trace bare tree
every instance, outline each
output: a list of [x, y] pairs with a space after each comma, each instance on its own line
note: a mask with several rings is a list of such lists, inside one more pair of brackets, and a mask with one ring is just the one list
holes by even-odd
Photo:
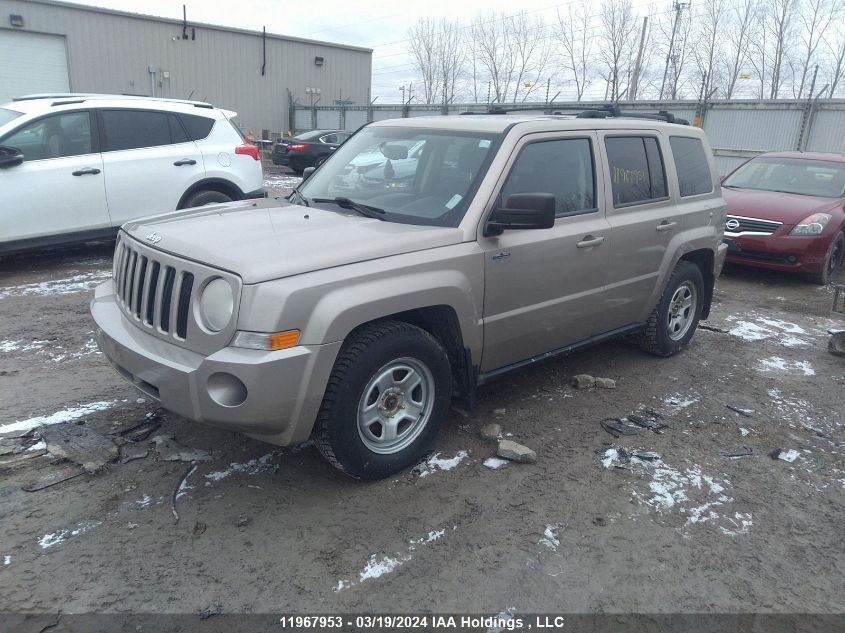
[[743, 0], [742, 4], [735, 7], [729, 17], [727, 29], [727, 39], [730, 46], [730, 55], [727, 59], [727, 72], [728, 76], [725, 88], [725, 99], [732, 99], [740, 71], [749, 58], [749, 48], [751, 37], [754, 32], [754, 24], [758, 14], [758, 7], [757, 0]]
[[801, 98], [808, 79], [811, 66], [814, 62], [819, 47], [828, 29], [836, 18], [841, 18], [840, 0], [806, 0], [802, 10], [798, 13], [801, 26], [801, 35], [802, 51], [801, 64], [798, 70], [800, 77], [796, 98]]
[[464, 71], [466, 56], [460, 22], [444, 18], [439, 22], [435, 46], [435, 53], [436, 65], [439, 77], [440, 90], [444, 105], [454, 101], [458, 82]]
[[770, 58], [770, 84], [769, 99], [776, 99], [779, 95], [784, 77], [784, 66], [791, 44], [794, 31], [794, 23], [796, 11], [798, 7], [797, 0], [767, 0], [768, 9], [764, 27], [768, 32], [771, 47]]
[[634, 56], [636, 22], [629, 0], [605, 0], [600, 12], [600, 18], [602, 29], [602, 42], [599, 55], [604, 67], [604, 78], [607, 84], [606, 95], [612, 101], [617, 101], [621, 99], [626, 89], [624, 85], [626, 81], [625, 72], [626, 67]]
[[721, 44], [722, 36], [728, 17], [728, 0], [705, 0], [703, 16], [698, 21], [700, 28], [693, 52], [693, 56], [698, 72], [698, 80], [702, 85], [704, 96], [709, 95], [717, 83], [716, 73], [719, 68], [719, 62], [723, 57], [724, 53]]
[[689, 11], [685, 11], [678, 16], [677, 29], [673, 25], [674, 18], [668, 19], [661, 24], [660, 30], [667, 45], [672, 41], [671, 32], [675, 28], [674, 42], [669, 57], [669, 63], [666, 84], [661, 98], [666, 97], [674, 100], [678, 98], [686, 78], [685, 71], [693, 46], [692, 30], [693, 22]]
[[428, 104], [436, 102], [438, 98], [440, 81], [437, 53], [438, 27], [436, 21], [430, 18], [420, 18], [415, 25], [408, 30], [408, 50], [411, 55], [416, 72], [420, 75], [423, 87], [423, 101]]
[[472, 37], [475, 44], [475, 50], [480, 66], [485, 69], [491, 83], [495, 101], [500, 103], [506, 100], [513, 74], [514, 61], [512, 35], [506, 17], [493, 13], [486, 15], [480, 15], [475, 18], [471, 26]]
[[840, 28], [837, 33], [837, 38], [832, 38], [826, 42], [830, 57], [829, 92], [828, 91], [829, 98], [833, 98], [840, 83], [845, 75], [845, 28]]
[[590, 72], [590, 63], [593, 53], [593, 39], [590, 35], [590, 18], [588, 14], [588, 6], [582, 1], [581, 5], [575, 9], [570, 3], [566, 16], [562, 16], [558, 8], [558, 22], [556, 36], [562, 50], [562, 65], [571, 76], [575, 84], [576, 100], [581, 102], [585, 90], [591, 81]]
[[522, 101], [524, 101], [536, 90], [549, 59], [550, 50], [548, 44], [548, 38], [541, 36], [544, 25], [543, 21], [538, 18], [530, 19], [526, 12], [522, 11], [508, 19], [507, 27], [510, 31], [513, 55], [513, 96], [512, 101], [516, 103], [522, 91]]

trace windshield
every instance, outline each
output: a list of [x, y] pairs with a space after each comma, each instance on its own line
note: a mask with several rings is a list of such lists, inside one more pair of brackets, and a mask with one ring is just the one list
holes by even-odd
[[783, 158], [773, 157], [754, 159], [743, 165], [722, 182], [722, 186], [781, 192], [803, 195], [836, 198], [845, 196], [845, 163], [796, 158]]
[[[366, 127], [345, 142], [319, 170], [299, 188], [307, 199], [329, 200], [343, 198], [383, 210], [380, 219], [404, 223], [443, 226], [458, 226], [500, 141], [501, 135], [420, 128], [394, 127]], [[336, 204], [329, 202], [311, 203], [326, 208], [339, 208]]]
[[0, 127], [11, 121], [16, 118], [22, 115], [22, 113], [10, 109], [0, 108]]
[[302, 140], [306, 141], [310, 140], [314, 140], [328, 133], [327, 131], [323, 130], [314, 130], [302, 133], [292, 137], [296, 140]]

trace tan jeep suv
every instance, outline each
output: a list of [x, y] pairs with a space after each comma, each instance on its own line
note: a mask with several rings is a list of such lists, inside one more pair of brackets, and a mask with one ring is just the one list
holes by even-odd
[[283, 446], [311, 439], [335, 467], [357, 478], [382, 478], [419, 460], [453, 407], [471, 411], [477, 386], [512, 370], [625, 334], [648, 352], [666, 357], [682, 349], [709, 311], [714, 283], [726, 253], [721, 241], [726, 212], [711, 151], [701, 130], [671, 122], [671, 114], [636, 118], [589, 111], [578, 116], [484, 115], [392, 120], [369, 124], [349, 139], [288, 198], [240, 202], [166, 214], [124, 224], [115, 249], [113, 279], [98, 288], [91, 306], [101, 350], [125, 378], [177, 414]]

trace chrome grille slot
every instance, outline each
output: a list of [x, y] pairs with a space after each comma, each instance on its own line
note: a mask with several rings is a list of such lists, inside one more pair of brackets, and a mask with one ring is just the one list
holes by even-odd
[[223, 277], [238, 289], [235, 300], [239, 299], [241, 280], [232, 273], [180, 258], [136, 240], [122, 232], [116, 245], [113, 271], [115, 300], [126, 318], [135, 326], [151, 335], [196, 352], [210, 354], [225, 346], [234, 332], [236, 324], [235, 317], [222, 331], [211, 333], [198, 325], [194, 316], [193, 305], [197, 292], [205, 281], [213, 277]]
[[166, 332], [170, 331], [172, 301], [172, 296], [176, 273], [175, 269], [170, 266], [166, 266], [165, 271], [160, 307], [160, 326], [162, 331]]
[[194, 277], [193, 273], [185, 272], [182, 276], [179, 293], [177, 312], [176, 331], [176, 335], [183, 339], [186, 338], [189, 310]]

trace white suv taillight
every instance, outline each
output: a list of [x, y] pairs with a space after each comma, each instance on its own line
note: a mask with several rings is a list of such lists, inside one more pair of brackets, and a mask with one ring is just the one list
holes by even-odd
[[247, 155], [252, 157], [256, 161], [260, 160], [259, 148], [255, 145], [249, 144], [243, 144], [235, 148], [235, 154], [242, 155]]

